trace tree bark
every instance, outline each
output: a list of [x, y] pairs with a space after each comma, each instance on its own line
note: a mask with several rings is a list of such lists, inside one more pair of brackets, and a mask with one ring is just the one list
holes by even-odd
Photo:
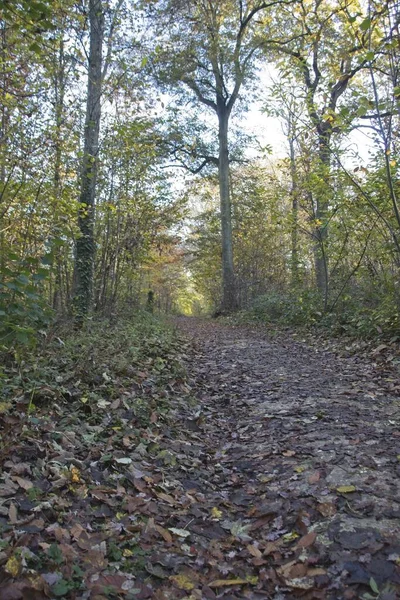
[[298, 194], [297, 177], [295, 155], [295, 140], [293, 130], [293, 125], [290, 121], [289, 140], [290, 164], [291, 186], [290, 194], [292, 202], [291, 219], [291, 284], [294, 289], [299, 285], [299, 268], [298, 245]]
[[76, 276], [75, 306], [77, 322], [82, 321], [90, 311], [92, 299], [93, 275], [94, 254], [95, 250], [94, 233], [94, 219], [98, 149], [101, 113], [102, 75], [102, 52], [104, 32], [104, 17], [102, 0], [89, 0], [90, 45], [89, 56], [87, 99], [84, 138], [84, 151], [81, 172], [81, 188], [79, 200], [80, 204], [79, 224], [80, 234], [76, 244], [75, 272]]
[[[62, 197], [62, 131], [65, 106], [65, 87], [66, 89], [65, 72], [64, 39], [62, 35], [59, 41], [58, 53], [55, 59], [54, 87], [55, 97], [55, 154], [54, 177], [54, 192], [55, 204], [54, 209], [56, 217], [56, 234], [59, 226], [58, 218], [57, 216]], [[55, 260], [56, 264], [54, 288], [54, 294], [52, 300], [53, 307], [58, 314], [63, 312], [66, 299], [62, 292], [62, 262], [63, 250], [57, 247]]]
[[[317, 223], [315, 231], [316, 239], [316, 243], [314, 251], [315, 262], [316, 282], [317, 288], [323, 300], [324, 310], [327, 311], [329, 296], [329, 282], [328, 259], [327, 247], [328, 239], [328, 228], [327, 224], [328, 208], [328, 200], [325, 196], [324, 192], [317, 194], [317, 198], [315, 216]], [[325, 131], [319, 133], [319, 150], [318, 155], [321, 180], [328, 184], [331, 163], [330, 154], [330, 146], [331, 136], [329, 132]]]
[[229, 114], [225, 106], [219, 107], [218, 114], [218, 121], [219, 129], [218, 133], [219, 143], [219, 180], [220, 202], [220, 210], [222, 241], [222, 261], [223, 293], [221, 309], [222, 312], [231, 312], [237, 309], [237, 301], [233, 257], [232, 226], [231, 202], [230, 193], [229, 168], [228, 131]]

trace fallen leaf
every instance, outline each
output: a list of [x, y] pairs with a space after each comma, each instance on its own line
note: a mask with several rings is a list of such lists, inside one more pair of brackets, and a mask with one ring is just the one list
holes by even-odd
[[248, 544], [246, 548], [253, 557], [257, 558], [261, 558], [262, 556], [262, 552], [253, 544]]
[[308, 477], [308, 482], [311, 484], [318, 482], [320, 478], [320, 473], [321, 472], [317, 471], [313, 473]]
[[186, 591], [190, 591], [195, 588], [195, 585], [186, 575], [182, 574], [180, 575], [175, 575], [170, 577], [169, 580], [175, 584], [178, 588]]
[[8, 514], [11, 524], [16, 524], [18, 520], [18, 515], [17, 508], [14, 503], [10, 503]]
[[14, 554], [7, 561], [5, 567], [4, 567], [6, 572], [15, 578], [19, 575], [22, 569], [22, 566], [21, 557], [18, 556]]
[[286, 579], [285, 582], [288, 586], [295, 589], [308, 590], [313, 589], [315, 585], [314, 581], [315, 580], [310, 577], [302, 577], [300, 578]]
[[303, 563], [297, 562], [295, 559], [278, 568], [277, 571], [285, 580], [285, 581], [297, 579], [305, 576], [307, 570], [307, 566]]
[[159, 499], [163, 500], [168, 503], [172, 505], [175, 505], [176, 503], [175, 499], [170, 495], [165, 493], [158, 493], [157, 496]]
[[110, 406], [111, 402], [108, 401], [104, 399], [100, 399], [97, 403], [98, 408], [105, 409]]
[[184, 529], [174, 528], [169, 528], [169, 531], [178, 536], [181, 537], [185, 538], [191, 535], [190, 532]]
[[372, 354], [378, 354], [382, 352], [383, 350], [388, 348], [389, 347], [385, 344], [381, 344], [376, 348], [375, 348]]
[[282, 455], [286, 457], [293, 457], [296, 453], [295, 451], [291, 450], [287, 450], [282, 452]]
[[295, 472], [300, 473], [304, 472], [306, 469], [306, 467], [304, 466], [296, 466], [294, 469]]
[[212, 518], [215, 519], [219, 520], [222, 516], [223, 513], [217, 507], [213, 507], [211, 511]]
[[78, 468], [74, 466], [72, 466], [70, 470], [71, 476], [71, 482], [74, 483], [80, 483], [81, 481], [80, 472]]
[[119, 464], [128, 465], [132, 463], [133, 462], [131, 458], [129, 457], [120, 457], [122, 458], [117, 458], [116, 457], [115, 462]]
[[224, 579], [215, 580], [209, 583], [207, 587], [214, 588], [223, 587], [237, 585], [244, 585], [246, 584], [257, 585], [259, 579], [255, 576], [250, 576], [245, 579], [240, 578], [234, 579], [228, 579], [224, 580]]
[[343, 485], [345, 486], [340, 486], [336, 488], [336, 491], [340, 493], [351, 493], [356, 491], [356, 487], [353, 485]]
[[299, 536], [300, 535], [296, 532], [292, 531], [282, 536], [282, 539], [286, 542], [290, 542], [296, 540]]
[[332, 503], [327, 502], [325, 503], [320, 503], [317, 505], [317, 509], [323, 517], [330, 517], [335, 515], [337, 511], [335, 505]]
[[154, 527], [160, 534], [168, 544], [171, 544], [173, 540], [171, 535], [169, 532], [169, 531], [158, 525], [155, 525]]
[[322, 576], [327, 574], [327, 570], [322, 568], [317, 567], [315, 568], [309, 568], [307, 571], [307, 576], [311, 577]]
[[222, 526], [227, 528], [233, 536], [243, 541], [250, 541], [254, 538], [248, 534], [252, 527], [252, 524], [244, 524], [240, 521], [233, 522], [227, 521], [223, 521]]
[[300, 539], [297, 544], [297, 547], [302, 548], [306, 548], [314, 544], [315, 540], [316, 540], [317, 534], [314, 532], [309, 532]]

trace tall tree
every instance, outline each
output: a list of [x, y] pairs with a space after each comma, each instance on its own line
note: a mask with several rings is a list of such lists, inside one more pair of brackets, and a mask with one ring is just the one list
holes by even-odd
[[81, 172], [81, 179], [79, 224], [80, 234], [76, 246], [76, 283], [75, 304], [79, 321], [88, 314], [91, 304], [95, 245], [94, 236], [94, 215], [98, 158], [99, 135], [100, 130], [103, 69], [104, 9], [102, 0], [89, 0], [89, 17], [90, 39], [86, 112], [84, 136], [84, 145]]
[[280, 39], [266, 45], [269, 50], [273, 47], [279, 52], [290, 58], [292, 71], [301, 83], [305, 106], [316, 142], [316, 163], [315, 167], [320, 183], [317, 190], [313, 190], [313, 197], [315, 220], [315, 261], [316, 283], [326, 309], [328, 305], [329, 283], [328, 244], [328, 231], [330, 200], [329, 182], [332, 157], [332, 139], [335, 133], [341, 132], [340, 101], [347, 90], [352, 79], [365, 67], [366, 36], [361, 23], [361, 29], [355, 30], [349, 18], [349, 12], [361, 11], [358, 3], [348, 0], [341, 3], [318, 0], [301, 0], [291, 14], [283, 12], [281, 16], [282, 23], [293, 28], [293, 43], [283, 45]]
[[[238, 305], [235, 277], [232, 234], [231, 193], [230, 186], [229, 127], [232, 112], [240, 94], [242, 86], [251, 74], [257, 52], [263, 43], [255, 37], [257, 18], [266, 11], [283, 4], [292, 5], [296, 0], [277, 0], [269, 2], [258, 0], [195, 0], [191, 3], [184, 0], [166, 0], [160, 18], [164, 31], [159, 45], [158, 56], [162, 68], [157, 71], [162, 82], [190, 90], [194, 101], [211, 110], [217, 116], [218, 130], [218, 170], [222, 243], [222, 273], [223, 285], [221, 310], [228, 312], [236, 309]], [[206, 156], [203, 163], [207, 163]]]

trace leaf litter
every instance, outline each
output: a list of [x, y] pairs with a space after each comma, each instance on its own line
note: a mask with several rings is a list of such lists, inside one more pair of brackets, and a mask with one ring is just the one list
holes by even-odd
[[[394, 599], [400, 594], [400, 510], [398, 490], [400, 439], [396, 366], [365, 356], [349, 355], [298, 340], [287, 331], [275, 337], [265, 331], [182, 318], [176, 321], [186, 339], [144, 355], [122, 374], [109, 366], [100, 364], [87, 388], [71, 376], [58, 375], [68, 402], [62, 401], [57, 387], [42, 392], [52, 401], [28, 415], [24, 394], [0, 415], [3, 433], [0, 487], [0, 599], [5, 600], [60, 598], [83, 600], [125, 599], [192, 600], [225, 598]], [[176, 369], [176, 364], [184, 362], [187, 371]], [[374, 354], [381, 358], [384, 348]]]

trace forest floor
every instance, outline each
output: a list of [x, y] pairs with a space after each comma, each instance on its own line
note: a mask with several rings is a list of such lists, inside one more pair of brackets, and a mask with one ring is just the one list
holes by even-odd
[[[309, 337], [307, 342], [293, 333], [179, 317], [175, 322], [184, 340], [178, 349], [187, 369], [187, 378], [169, 376], [157, 382], [144, 370], [128, 390], [127, 384], [96, 424], [68, 418], [64, 407], [51, 419], [38, 415], [35, 423], [24, 427], [29, 432], [4, 455], [0, 495], [0, 524], [4, 536], [0, 546], [0, 600], [40, 600], [45, 598], [195, 600], [210, 599], [367, 599], [394, 600], [400, 596], [400, 476], [399, 363], [385, 343], [363, 355], [343, 346]], [[154, 407], [144, 428], [137, 425], [138, 412], [129, 407], [129, 397], [150, 395], [155, 406], [168, 400], [168, 415]], [[5, 422], [18, 429], [15, 415]], [[99, 414], [106, 406], [97, 402]]]

